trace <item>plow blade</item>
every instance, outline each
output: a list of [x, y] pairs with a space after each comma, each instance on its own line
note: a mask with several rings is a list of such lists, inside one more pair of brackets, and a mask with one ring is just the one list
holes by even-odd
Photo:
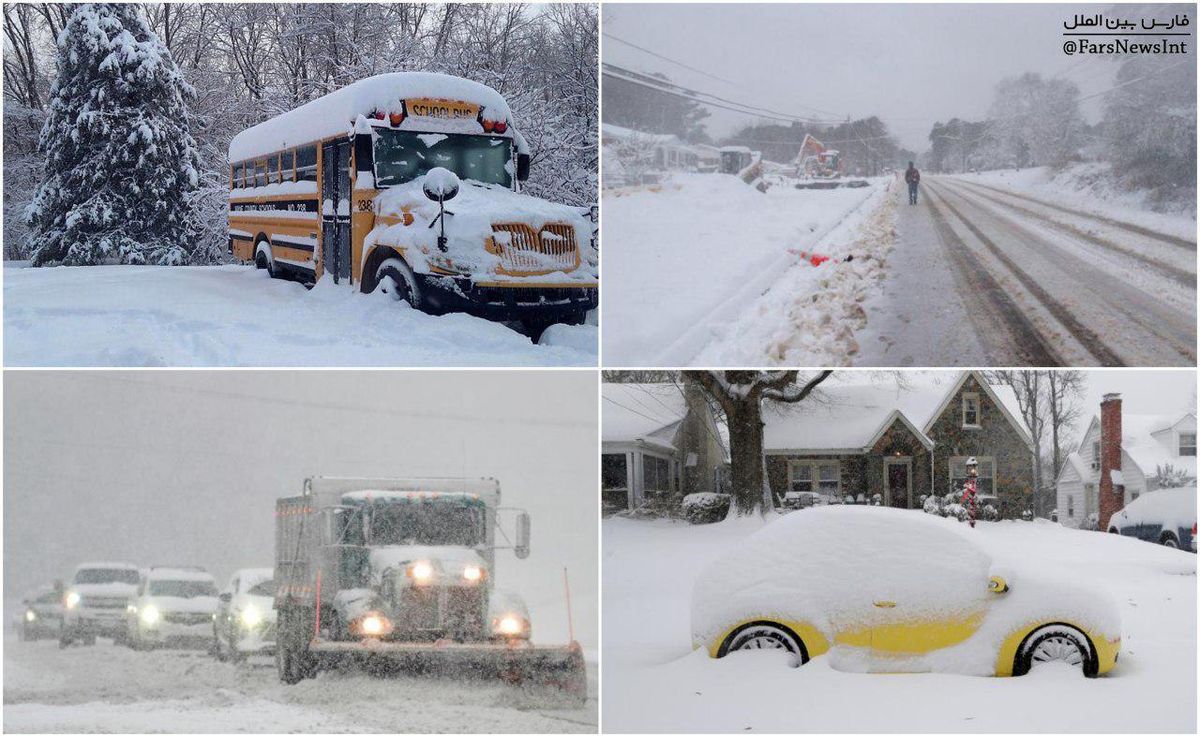
[[582, 705], [587, 695], [586, 666], [581, 647], [577, 642], [558, 646], [536, 645], [526, 642], [510, 644], [484, 642], [468, 643], [447, 641], [427, 642], [388, 642], [376, 640], [353, 642], [338, 642], [313, 639], [309, 646], [310, 653], [333, 658], [349, 658], [376, 665], [388, 664], [422, 673], [430, 672], [444, 675], [467, 674], [495, 677], [524, 690], [550, 692]]

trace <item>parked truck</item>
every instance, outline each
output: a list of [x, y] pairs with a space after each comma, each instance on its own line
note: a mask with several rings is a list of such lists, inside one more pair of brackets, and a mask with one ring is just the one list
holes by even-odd
[[[500, 508], [500, 485], [495, 479], [371, 479], [318, 477], [305, 480], [302, 495], [277, 499], [275, 565], [277, 625], [276, 662], [280, 680], [291, 685], [312, 676], [329, 663], [351, 661], [368, 667], [385, 663], [495, 675], [518, 684], [555, 689], [581, 701], [586, 697], [586, 671], [580, 644], [534, 645], [528, 611], [519, 596], [496, 587], [496, 551], [511, 548], [520, 560], [529, 556], [530, 521], [525, 511]], [[511, 537], [500, 525], [501, 514], [515, 522]]]

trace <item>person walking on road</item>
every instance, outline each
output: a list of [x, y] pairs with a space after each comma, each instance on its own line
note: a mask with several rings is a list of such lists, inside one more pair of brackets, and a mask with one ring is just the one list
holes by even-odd
[[908, 185], [909, 197], [909, 201], [910, 205], [917, 205], [918, 187], [920, 180], [920, 175], [919, 170], [915, 167], [913, 162], [909, 160], [907, 171], [906, 169], [904, 179]]

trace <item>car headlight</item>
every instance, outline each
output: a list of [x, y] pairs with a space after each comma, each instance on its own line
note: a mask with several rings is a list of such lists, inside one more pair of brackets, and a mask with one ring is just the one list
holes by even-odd
[[483, 571], [479, 566], [469, 565], [463, 569], [462, 576], [464, 580], [472, 584], [480, 581], [483, 576]]
[[27, 622], [34, 622], [37, 618], [36, 612], [32, 610], [27, 610], [25, 614], [25, 618]]
[[527, 626], [525, 620], [520, 616], [513, 614], [509, 614], [494, 620], [493, 627], [495, 634], [510, 636], [517, 636], [525, 633]]
[[428, 561], [419, 561], [411, 566], [408, 570], [410, 576], [416, 583], [426, 583], [433, 579], [434, 572], [433, 567]]
[[245, 628], [250, 629], [257, 627], [262, 621], [262, 613], [258, 608], [253, 605], [249, 605], [241, 612], [240, 619], [242, 624]]
[[147, 625], [155, 625], [159, 620], [161, 615], [158, 609], [152, 605], [148, 605], [140, 611], [140, 617], [142, 622]]
[[74, 609], [79, 604], [81, 599], [79, 594], [73, 590], [67, 593], [65, 600], [65, 604], [68, 609]]

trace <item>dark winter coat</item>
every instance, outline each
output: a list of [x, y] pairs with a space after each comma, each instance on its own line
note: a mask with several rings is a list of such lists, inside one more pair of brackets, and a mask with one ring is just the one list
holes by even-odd
[[905, 179], [906, 183], [911, 184], [919, 183], [920, 179], [920, 172], [914, 167], [909, 167], [905, 172]]

